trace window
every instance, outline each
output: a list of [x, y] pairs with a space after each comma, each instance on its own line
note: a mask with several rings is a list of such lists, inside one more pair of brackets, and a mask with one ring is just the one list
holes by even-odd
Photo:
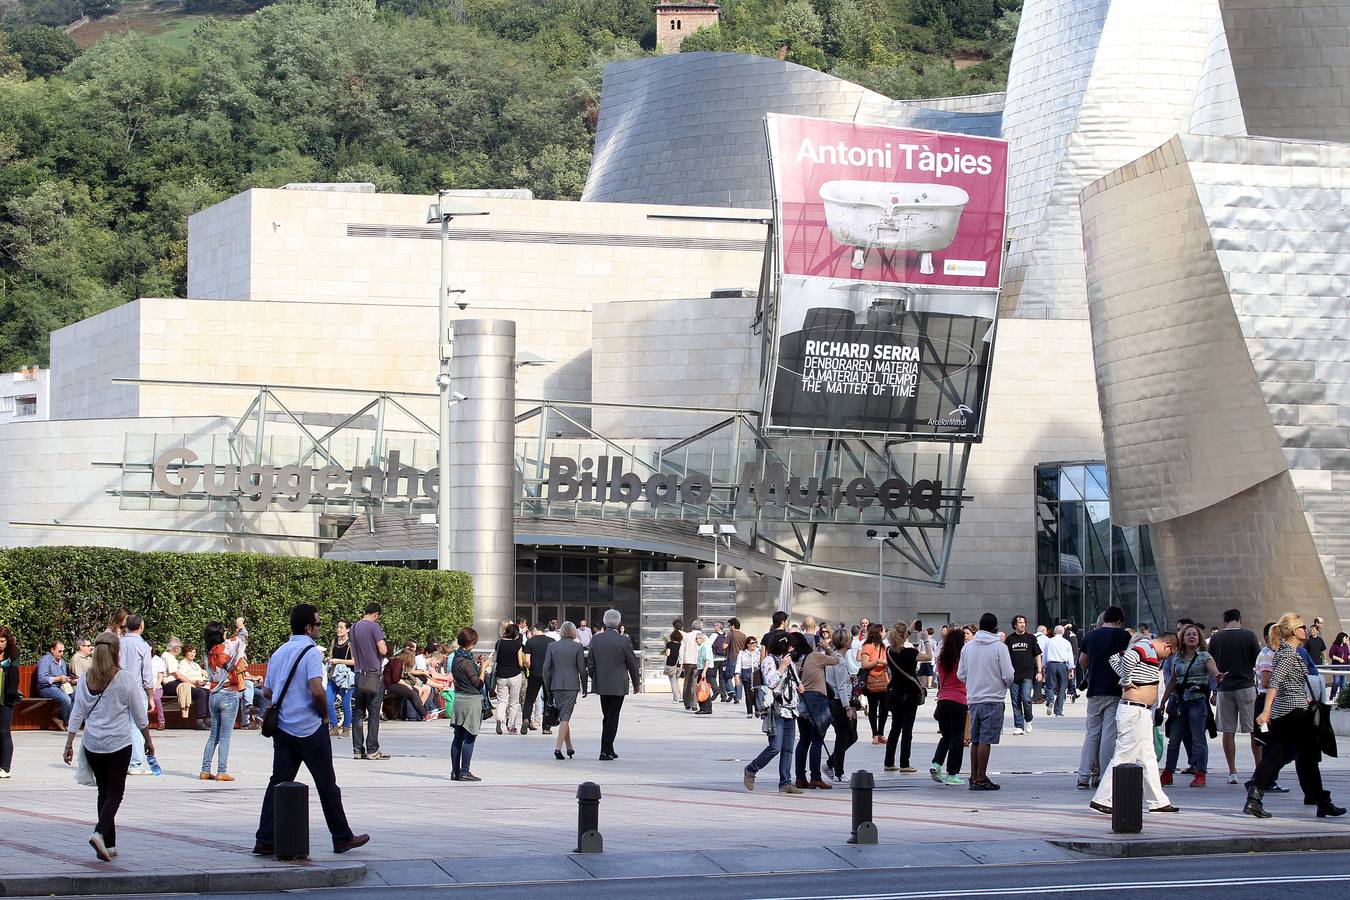
[[4, 396], [6, 397], [0, 397], [0, 414], [13, 414], [15, 410], [15, 397]]
[[675, 30], [681, 30], [682, 28], [681, 20], [676, 19], [673, 23]]
[[1102, 462], [1043, 464], [1035, 470], [1035, 516], [1037, 528], [1037, 611], [1039, 623], [1049, 625], [1062, 621], [1073, 621], [1083, 633], [1109, 604], [1123, 608], [1128, 623], [1148, 622], [1158, 629], [1166, 622], [1165, 607], [1146, 527], [1121, 528], [1111, 523], [1107, 470]]
[[37, 406], [37, 396], [15, 397], [15, 416], [36, 416], [38, 411]]

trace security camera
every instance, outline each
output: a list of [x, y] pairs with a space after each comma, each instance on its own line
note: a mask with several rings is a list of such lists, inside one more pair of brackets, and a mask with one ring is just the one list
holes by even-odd
[[461, 299], [454, 302], [458, 309], [462, 311], [467, 309], [469, 307], [469, 303], [466, 299]]
[[452, 391], [451, 396], [452, 400], [456, 402], [461, 402], [467, 400], [468, 396], [464, 394], [457, 391]]

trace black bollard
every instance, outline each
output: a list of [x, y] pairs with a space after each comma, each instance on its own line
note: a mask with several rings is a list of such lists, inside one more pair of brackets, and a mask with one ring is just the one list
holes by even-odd
[[599, 829], [598, 813], [601, 796], [600, 786], [592, 781], [580, 784], [577, 792], [578, 806], [578, 837], [577, 846], [574, 852], [581, 853], [603, 853], [603, 839]]
[[873, 820], [873, 802], [874, 776], [866, 770], [859, 770], [853, 774], [851, 781], [852, 821], [852, 833], [847, 843], [852, 844], [878, 844], [878, 832]]
[[280, 860], [307, 859], [309, 855], [309, 828], [308, 785], [296, 782], [282, 782], [274, 787], [274, 839], [275, 857]]
[[1112, 831], [1116, 833], [1138, 833], [1142, 832], [1143, 810], [1143, 767], [1137, 764], [1126, 763], [1115, 766], [1111, 774], [1113, 799], [1112, 814]]

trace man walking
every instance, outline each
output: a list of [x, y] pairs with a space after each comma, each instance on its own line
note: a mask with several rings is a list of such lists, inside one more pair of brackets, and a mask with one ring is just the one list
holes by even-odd
[[1130, 636], [1124, 625], [1124, 612], [1120, 607], [1111, 606], [1104, 611], [1100, 625], [1089, 632], [1081, 642], [1079, 665], [1087, 674], [1087, 689], [1086, 729], [1077, 775], [1077, 788], [1092, 789], [1097, 786], [1114, 750], [1116, 742], [1116, 708], [1121, 696], [1119, 678], [1110, 665], [1111, 658], [1129, 647]]
[[1156, 704], [1161, 676], [1161, 664], [1175, 652], [1177, 645], [1176, 634], [1166, 633], [1153, 640], [1139, 636], [1126, 650], [1111, 657], [1109, 662], [1112, 670], [1118, 674], [1123, 696], [1116, 708], [1117, 728], [1113, 754], [1107, 768], [1103, 769], [1101, 782], [1090, 806], [1094, 810], [1108, 814], [1112, 812], [1113, 781], [1109, 773], [1115, 766], [1128, 763], [1142, 765], [1144, 797], [1149, 812], [1178, 812], [1163, 791], [1153, 740], [1153, 708]]
[[[349, 636], [356, 668], [356, 683], [352, 701], [353, 718], [352, 729], [354, 759], [382, 760], [391, 758], [379, 750], [378, 734], [384, 689], [382, 674], [382, 661], [388, 654], [386, 639], [379, 622], [381, 615], [381, 604], [372, 601], [366, 605], [364, 617], [351, 628]], [[269, 681], [272, 670], [269, 664]]]
[[1063, 717], [1064, 700], [1070, 679], [1074, 677], [1073, 646], [1064, 635], [1064, 625], [1056, 625], [1054, 631], [1054, 635], [1046, 643], [1045, 652], [1045, 677], [1047, 713], [1054, 716]]
[[618, 610], [610, 609], [603, 614], [605, 630], [594, 635], [591, 642], [588, 660], [589, 676], [592, 690], [599, 695], [603, 718], [599, 761], [617, 760], [614, 743], [618, 727], [620, 712], [631, 680], [634, 693], [641, 693], [641, 677], [639, 664], [630, 639], [618, 632], [621, 616]]
[[956, 676], [966, 685], [968, 709], [968, 729], [971, 746], [971, 776], [968, 789], [991, 791], [1001, 788], [987, 777], [987, 768], [992, 745], [999, 743], [1003, 726], [1004, 698], [1015, 676], [1007, 645], [997, 637], [998, 621], [994, 614], [985, 612], [980, 619], [978, 631], [972, 641], [963, 647]]
[[1039, 642], [1026, 630], [1027, 621], [1024, 615], [1016, 615], [1013, 620], [1014, 632], [1008, 635], [1005, 642], [1008, 648], [1014, 671], [1014, 679], [1010, 688], [1014, 725], [1013, 735], [1032, 734], [1034, 684], [1043, 681], [1043, 662]]
[[[125, 633], [120, 642], [120, 665], [123, 670], [130, 672], [145, 690], [147, 710], [152, 708], [155, 686], [152, 659], [153, 654], [149, 645], [143, 638], [145, 624], [142, 615], [128, 615], [125, 622]], [[133, 718], [129, 716], [128, 723], [132, 744], [132, 755], [128, 772], [133, 775], [151, 775], [151, 769], [147, 767], [144, 736]]]
[[1252, 743], [1253, 756], [1259, 760], [1260, 747], [1255, 741], [1254, 726], [1256, 693], [1255, 666], [1261, 645], [1255, 635], [1243, 627], [1241, 612], [1235, 608], [1223, 612], [1224, 627], [1210, 641], [1209, 650], [1217, 668], [1223, 676], [1218, 682], [1216, 693], [1215, 715], [1217, 728], [1222, 734], [1222, 745], [1228, 768], [1228, 784], [1237, 784], [1239, 780], [1236, 771], [1236, 733], [1253, 734]]
[[298, 604], [290, 612], [291, 638], [273, 653], [269, 662], [262, 695], [277, 706], [277, 730], [273, 737], [273, 769], [264, 797], [253, 853], [259, 855], [274, 854], [274, 821], [275, 787], [281, 783], [294, 781], [302, 761], [314, 782], [336, 854], [365, 845], [370, 840], [367, 834], [354, 835], [348, 824], [334, 770], [331, 743], [326, 725], [328, 702], [323, 680], [323, 653], [315, 643], [321, 624], [316, 607], [310, 604]]
[[[530, 630], [530, 636], [523, 648], [526, 656], [526, 672], [527, 676], [525, 702], [522, 721], [522, 731], [527, 733], [530, 728], [539, 728], [539, 720], [533, 717], [534, 706], [544, 686], [542, 674], [544, 661], [548, 648], [553, 642], [543, 631], [541, 626], [537, 622]], [[543, 728], [543, 734], [551, 734], [550, 728]]]
[[691, 623], [690, 629], [683, 634], [679, 654], [679, 660], [684, 681], [682, 695], [683, 702], [687, 710], [697, 710], [697, 705], [694, 698], [694, 689], [696, 681], [696, 671], [698, 667], [699, 645], [697, 638], [703, 627], [703, 623], [698, 619]]
[[742, 698], [742, 685], [738, 684], [735, 677], [738, 673], [736, 668], [739, 655], [745, 648], [748, 636], [742, 629], [738, 618], [733, 617], [728, 620], [729, 628], [726, 649], [726, 660], [722, 678], [725, 696], [728, 701], [740, 702]]

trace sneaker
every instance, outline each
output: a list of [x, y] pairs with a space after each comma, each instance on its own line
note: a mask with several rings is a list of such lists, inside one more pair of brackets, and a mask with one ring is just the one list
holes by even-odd
[[1238, 775], [1234, 772], [1230, 772], [1227, 777], [1227, 783], [1232, 785], [1238, 784]]
[[1080, 777], [1077, 780], [1076, 787], [1083, 790], [1092, 789], [1088, 778]]
[[0, 769], [0, 779], [8, 779], [12, 777], [10, 772], [6, 770]]
[[980, 781], [971, 781], [969, 784], [969, 790], [988, 791], [994, 791], [999, 790], [1001, 786], [987, 779]]
[[1165, 769], [1160, 772], [1160, 782], [1162, 786], [1169, 786], [1173, 784], [1173, 774], [1171, 770]]
[[942, 778], [940, 783], [944, 784], [957, 786], [967, 784], [966, 780], [960, 776], [952, 774], [954, 775], [947, 775]]
[[914, 767], [906, 766], [901, 766], [898, 771], [903, 774], [912, 774], [917, 771]]
[[482, 782], [481, 778], [469, 772], [463, 772], [458, 779], [462, 782]]
[[1206, 787], [1206, 773], [1202, 772], [1197, 772], [1188, 787]]
[[520, 734], [520, 729], [516, 728], [509, 728], [505, 730], [507, 734]]
[[97, 832], [93, 832], [88, 841], [90, 845], [95, 851], [99, 859], [106, 862], [110, 862], [113, 857], [106, 845], [103, 836]]
[[1020, 736], [1025, 733], [1023, 728], [1019, 727], [1015, 727], [1011, 733], [1016, 736]]
[[892, 765], [886, 765], [883, 770], [890, 772], [896, 772], [901, 771], [899, 767]]
[[1093, 790], [1097, 789], [1100, 785], [1101, 781], [1101, 774], [1092, 774], [1090, 781], [1090, 785]]
[[128, 771], [128, 775], [139, 776], [150, 776], [152, 773], [149, 768], [141, 767], [137, 768], [130, 768]]
[[1181, 810], [1174, 805], [1169, 804], [1164, 806], [1148, 810], [1151, 813], [1177, 813]]
[[756, 774], [749, 769], [743, 769], [743, 783], [747, 791], [754, 791]]
[[1112, 808], [1094, 800], [1089, 803], [1089, 807], [1093, 810], [1108, 815], [1112, 815]]
[[944, 782], [945, 774], [941, 765], [935, 763], [930, 765], [929, 770], [930, 776], [934, 781], [940, 784]]
[[1270, 787], [1266, 789], [1266, 794], [1280, 794], [1289, 793], [1289, 789], [1283, 787], [1273, 782]]
[[787, 783], [779, 786], [778, 791], [785, 794], [800, 794], [805, 792], [802, 789], [791, 783]]
[[392, 758], [391, 756], [380, 751], [367, 753], [365, 758], [369, 760], [387, 760]]
[[1032, 723], [1029, 720], [1025, 725], [1024, 730], [1026, 734], [1030, 734], [1034, 731]]

